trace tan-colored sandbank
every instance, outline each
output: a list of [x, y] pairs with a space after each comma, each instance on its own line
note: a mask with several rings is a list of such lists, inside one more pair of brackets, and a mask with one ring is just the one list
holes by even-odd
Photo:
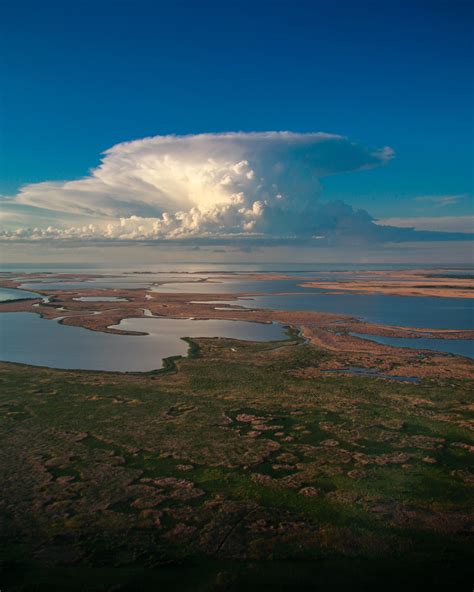
[[332, 291], [345, 291], [360, 294], [373, 293], [406, 296], [426, 296], [460, 298], [474, 298], [474, 278], [451, 275], [446, 272], [435, 273], [431, 270], [412, 270], [408, 271], [390, 271], [362, 273], [360, 279], [316, 280], [302, 282], [301, 286]]
[[395, 282], [387, 283], [386, 281], [382, 282], [321, 282], [307, 282], [302, 284], [304, 287], [317, 288], [326, 290], [337, 291], [343, 290], [361, 294], [373, 293], [404, 296], [425, 296], [440, 297], [463, 298], [474, 298], [474, 292], [471, 286], [464, 286], [458, 285], [440, 286], [439, 284], [429, 283], [422, 285], [417, 282], [412, 283], [408, 282], [401, 283]]

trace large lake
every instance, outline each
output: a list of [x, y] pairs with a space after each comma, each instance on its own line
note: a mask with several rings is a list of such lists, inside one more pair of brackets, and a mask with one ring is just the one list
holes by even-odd
[[231, 305], [238, 305], [248, 308], [259, 308], [281, 310], [293, 310], [335, 313], [348, 315], [363, 319], [372, 323], [396, 326], [439, 329], [474, 329], [474, 308], [472, 299], [398, 296], [371, 294], [360, 295], [348, 293], [340, 294], [326, 294], [314, 292], [309, 294], [264, 295], [225, 301], [215, 301], [216, 306]]
[[91, 331], [84, 328], [64, 325], [55, 320], [47, 320], [34, 313], [18, 312], [0, 314], [0, 360], [54, 368], [117, 371], [150, 371], [162, 367], [164, 358], [176, 355], [186, 355], [189, 346], [181, 337], [221, 337], [253, 341], [267, 341], [282, 340], [286, 338], [285, 328], [277, 324], [266, 324], [243, 321], [201, 320], [151, 318], [137, 318], [125, 319], [113, 328], [130, 331], [146, 332], [148, 335], [121, 335]]

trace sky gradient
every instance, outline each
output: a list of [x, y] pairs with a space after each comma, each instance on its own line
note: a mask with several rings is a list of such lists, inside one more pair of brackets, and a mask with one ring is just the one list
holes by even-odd
[[[0, 2], [2, 87], [0, 192], [10, 204], [2, 206], [8, 230], [16, 227], [11, 212], [24, 221], [18, 226], [42, 226], [45, 219], [61, 219], [66, 226], [77, 226], [76, 220], [64, 220], [64, 211], [49, 200], [47, 213], [36, 212], [32, 199], [19, 207], [11, 202], [26, 184], [79, 180], [101, 165], [102, 153], [119, 144], [154, 136], [212, 134], [238, 131], [246, 133], [290, 130], [296, 134], [324, 132], [369, 151], [390, 147], [391, 157], [378, 165], [340, 167], [340, 154], [331, 153], [332, 163], [324, 175], [315, 174], [318, 217], [323, 204], [343, 202], [355, 212], [365, 209], [371, 217], [400, 228], [413, 227], [421, 231], [472, 232], [473, 92], [472, 30], [473, 3], [460, 1], [336, 2], [306, 1], [215, 2], [79, 1], [72, 3], [47, 1], [43, 2]], [[112, 216], [161, 216], [163, 212], [175, 213], [179, 207], [164, 208], [161, 202], [149, 212], [124, 208]], [[245, 208], [265, 199], [253, 192], [245, 197]], [[292, 227], [292, 234], [301, 237], [300, 228]], [[249, 169], [258, 168], [256, 155]], [[289, 200], [302, 201], [300, 193]], [[282, 236], [272, 228], [271, 237]]]

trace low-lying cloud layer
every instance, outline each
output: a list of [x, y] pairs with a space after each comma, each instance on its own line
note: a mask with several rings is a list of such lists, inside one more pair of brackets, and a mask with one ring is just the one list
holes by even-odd
[[382, 226], [387, 226], [403, 228], [411, 228], [416, 230], [446, 232], [450, 232], [473, 233], [474, 229], [474, 216], [470, 215], [464, 216], [445, 216], [429, 217], [431, 216], [404, 218], [387, 218], [382, 220], [378, 220], [376, 223]]
[[376, 240], [388, 232], [386, 228], [375, 224], [369, 214], [340, 202], [320, 203], [320, 177], [381, 166], [393, 157], [391, 148], [370, 149], [338, 135], [319, 133], [266, 132], [248, 133], [205, 134], [185, 136], [159, 136], [118, 144], [105, 152], [101, 164], [86, 177], [76, 181], [35, 183], [24, 186], [16, 196], [3, 200], [1, 240], [126, 240], [253, 239], [350, 239], [355, 237]]

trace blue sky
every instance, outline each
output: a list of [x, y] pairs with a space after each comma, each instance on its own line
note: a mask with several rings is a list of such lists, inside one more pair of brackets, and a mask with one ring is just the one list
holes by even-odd
[[346, 136], [368, 147], [391, 146], [397, 155], [382, 167], [325, 177], [321, 181], [325, 200], [341, 199], [355, 208], [364, 208], [377, 218], [472, 215], [473, 109], [472, 44], [473, 2], [454, 0], [370, 1], [244, 1], [215, 2], [120, 0], [17, 2], [5, 0], [0, 5], [1, 34], [0, 41], [2, 80], [6, 81], [2, 92], [0, 193], [11, 196], [27, 183], [81, 178], [99, 164], [101, 152], [121, 142], [157, 135], [286, 130], [303, 133], [320, 131]]

